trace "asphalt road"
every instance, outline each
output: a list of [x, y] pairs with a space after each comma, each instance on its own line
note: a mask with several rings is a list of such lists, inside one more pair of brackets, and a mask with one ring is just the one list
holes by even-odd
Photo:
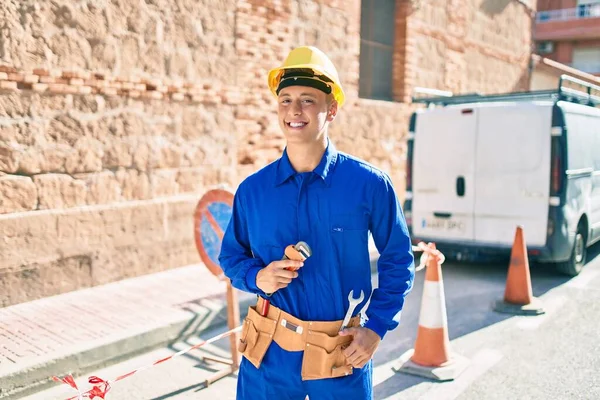
[[[531, 265], [533, 293], [543, 302], [546, 313], [539, 316], [517, 317], [492, 311], [492, 303], [503, 297], [506, 279], [507, 264], [444, 263], [443, 270], [449, 333], [452, 351], [469, 359], [470, 366], [454, 381], [441, 383], [410, 375], [394, 372], [392, 368], [403, 353], [413, 347], [417, 329], [423, 284], [423, 271], [418, 273], [414, 289], [407, 298], [400, 327], [386, 336], [374, 358], [374, 398], [380, 400], [400, 399], [467, 400], [496, 399], [579, 399], [600, 400], [600, 248], [597, 244], [590, 252], [588, 264], [580, 276], [571, 279], [557, 274], [543, 265]], [[159, 400], [199, 399], [226, 400], [235, 398], [235, 375], [224, 378], [207, 387], [202, 382], [219, 368], [218, 364], [202, 361], [202, 354], [227, 355], [228, 340], [221, 340], [203, 351], [196, 350], [140, 372], [113, 385], [108, 400], [127, 399]], [[90, 374], [110, 379], [189, 347], [200, 339], [195, 339], [157, 350]], [[76, 393], [65, 386], [59, 386], [25, 398], [31, 400], [65, 399]], [[81, 386], [86, 387], [85, 380], [80, 378]], [[220, 332], [209, 332], [206, 338]]]

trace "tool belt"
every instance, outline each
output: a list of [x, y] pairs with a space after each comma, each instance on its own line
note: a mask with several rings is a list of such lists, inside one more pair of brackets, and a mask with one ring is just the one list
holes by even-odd
[[[301, 375], [302, 380], [333, 378], [353, 374], [352, 366], [347, 364], [346, 358], [342, 351], [352, 340], [352, 336], [338, 336], [343, 321], [303, 321], [270, 304], [267, 315], [263, 317], [256, 311], [261, 309], [264, 301], [260, 296], [256, 306], [249, 307], [247, 316], [244, 321], [238, 349], [255, 367], [259, 368], [265, 354], [273, 340], [284, 350], [292, 352], [303, 351]], [[348, 327], [355, 327], [360, 325], [360, 316], [357, 315], [350, 320]]]

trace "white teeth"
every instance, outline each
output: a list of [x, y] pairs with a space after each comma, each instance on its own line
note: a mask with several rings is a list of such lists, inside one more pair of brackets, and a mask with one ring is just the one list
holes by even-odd
[[294, 123], [296, 122], [291, 122], [290, 125], [291, 127], [296, 128], [301, 127], [305, 125], [306, 124], [302, 122]]

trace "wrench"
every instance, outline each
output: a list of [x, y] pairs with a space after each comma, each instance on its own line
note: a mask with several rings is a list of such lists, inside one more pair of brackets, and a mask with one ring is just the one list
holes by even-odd
[[364, 298], [364, 293], [361, 289], [360, 297], [356, 299], [353, 294], [353, 290], [352, 289], [348, 296], [349, 306], [349, 308], [346, 314], [341, 326], [340, 331], [346, 328], [349, 323], [356, 306], [362, 302]]

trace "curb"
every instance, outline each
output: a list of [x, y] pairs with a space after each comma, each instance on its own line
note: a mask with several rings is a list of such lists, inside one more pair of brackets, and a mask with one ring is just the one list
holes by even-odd
[[[144, 353], [223, 326], [227, 324], [227, 307], [226, 302], [219, 299], [218, 304], [204, 316], [200, 313], [188, 312], [161, 326], [153, 326], [146, 330], [134, 332], [118, 337], [108, 338], [104, 343], [84, 349], [76, 349], [72, 352], [63, 356], [49, 359], [4, 375], [0, 377], [0, 399], [8, 398], [17, 399], [31, 395], [59, 384], [52, 380], [53, 375], [61, 376], [70, 373], [76, 378], [98, 369], [114, 364]], [[248, 306], [255, 302], [255, 296], [238, 292], [240, 315], [243, 319], [247, 313]], [[197, 323], [199, 318], [203, 318], [204, 322]]]
[[[104, 342], [95, 344], [85, 348], [77, 348], [66, 354], [51, 358], [19, 369], [0, 376], [0, 399], [10, 398], [17, 399], [31, 395], [59, 384], [52, 380], [52, 375], [61, 376], [70, 373], [76, 378], [98, 369], [117, 363], [155, 349], [169, 345], [196, 335], [226, 326], [227, 322], [227, 306], [224, 294], [221, 298], [215, 299], [210, 309], [203, 307], [197, 310], [180, 311], [174, 310], [175, 316], [170, 321], [141, 330], [126, 333], [118, 337], [109, 337]], [[238, 299], [240, 311], [240, 320], [246, 317], [249, 306], [255, 303], [256, 297], [251, 294], [238, 291]], [[370, 265], [372, 273], [376, 273], [378, 256], [372, 256]]]

